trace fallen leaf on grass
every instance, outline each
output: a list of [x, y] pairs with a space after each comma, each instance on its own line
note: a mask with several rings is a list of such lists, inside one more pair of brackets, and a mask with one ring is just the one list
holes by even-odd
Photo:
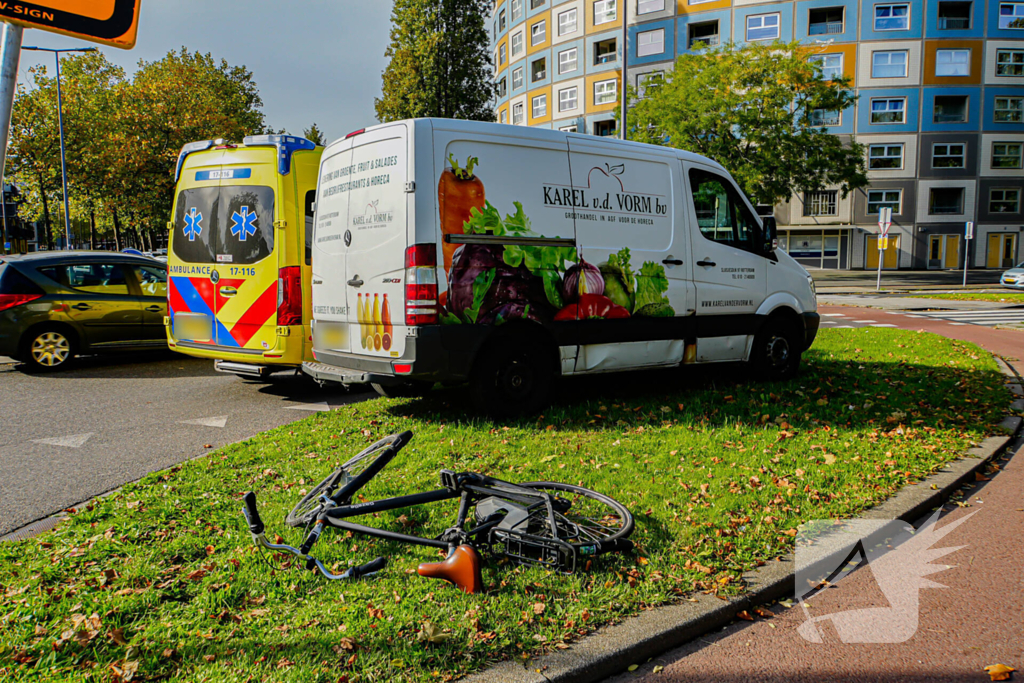
[[108, 635], [111, 640], [118, 645], [122, 645], [123, 646], [128, 644], [128, 642], [124, 635], [124, 632], [122, 628], [118, 628], [110, 631]]
[[425, 642], [435, 644], [439, 644], [445, 642], [450, 638], [450, 634], [444, 633], [436, 626], [428, 621], [424, 621], [416, 637], [418, 642]]
[[339, 655], [344, 651], [354, 651], [358, 649], [358, 645], [354, 639], [347, 637], [340, 638], [339, 644], [331, 648]]
[[990, 676], [991, 681], [1000, 681], [1009, 680], [1011, 675], [1016, 670], [1013, 668], [1002, 664], [988, 665], [984, 669]]

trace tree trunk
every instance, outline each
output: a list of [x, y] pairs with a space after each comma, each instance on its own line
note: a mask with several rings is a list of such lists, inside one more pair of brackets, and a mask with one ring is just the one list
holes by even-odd
[[113, 211], [113, 221], [114, 239], [115, 251], [120, 252], [122, 248], [121, 243], [121, 229], [119, 216], [116, 207]]
[[96, 228], [95, 209], [90, 209], [90, 227], [89, 242], [91, 251], [96, 249], [95, 239], [96, 241]]

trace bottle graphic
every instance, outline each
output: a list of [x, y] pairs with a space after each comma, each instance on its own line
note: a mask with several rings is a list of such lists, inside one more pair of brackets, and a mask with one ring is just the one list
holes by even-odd
[[360, 341], [362, 348], [366, 349], [366, 334], [365, 315], [363, 298], [361, 292], [357, 296], [357, 319], [359, 324], [360, 336]]
[[391, 321], [391, 314], [388, 299], [386, 292], [383, 296], [383, 303], [381, 317], [383, 330], [381, 340], [382, 347], [384, 351], [390, 351], [392, 344], [393, 327]]
[[[379, 351], [382, 344], [382, 327], [380, 303], [378, 294], [374, 293], [373, 314], [372, 320], [373, 324], [373, 328], [372, 345], [373, 349]], [[368, 345], [372, 340], [368, 338]]]

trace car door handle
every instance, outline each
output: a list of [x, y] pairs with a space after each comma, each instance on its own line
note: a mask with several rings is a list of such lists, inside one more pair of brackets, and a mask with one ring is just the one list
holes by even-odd
[[356, 288], [360, 287], [365, 283], [362, 279], [361, 280], [357, 274], [354, 278], [350, 279], [347, 283], [348, 285]]
[[221, 287], [219, 291], [221, 295], [227, 298], [233, 297], [237, 295], [237, 289], [233, 287]]
[[158, 312], [164, 309], [163, 308], [163, 307], [159, 305], [149, 305], [145, 310], [149, 312]]
[[663, 259], [662, 263], [666, 265], [674, 265], [679, 266], [683, 265], [683, 261], [680, 259], [667, 258]]
[[706, 267], [712, 267], [717, 264], [713, 261], [705, 259], [696, 262], [696, 265]]
[[84, 303], [80, 303], [73, 306], [71, 307], [75, 309], [82, 311], [88, 310], [92, 307], [88, 304]]

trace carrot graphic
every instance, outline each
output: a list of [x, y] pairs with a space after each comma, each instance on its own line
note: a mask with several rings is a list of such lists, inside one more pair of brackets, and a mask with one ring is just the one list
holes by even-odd
[[[450, 167], [445, 169], [441, 176], [438, 187], [438, 197], [440, 212], [442, 235], [463, 234], [463, 224], [471, 218], [471, 211], [474, 207], [482, 210], [485, 205], [485, 190], [482, 182], [472, 173], [479, 160], [472, 156], [467, 159], [465, 168], [461, 168], [457, 160], [450, 153], [448, 157]], [[453, 254], [459, 245], [445, 242], [443, 246], [444, 265], [445, 273], [450, 272]]]

